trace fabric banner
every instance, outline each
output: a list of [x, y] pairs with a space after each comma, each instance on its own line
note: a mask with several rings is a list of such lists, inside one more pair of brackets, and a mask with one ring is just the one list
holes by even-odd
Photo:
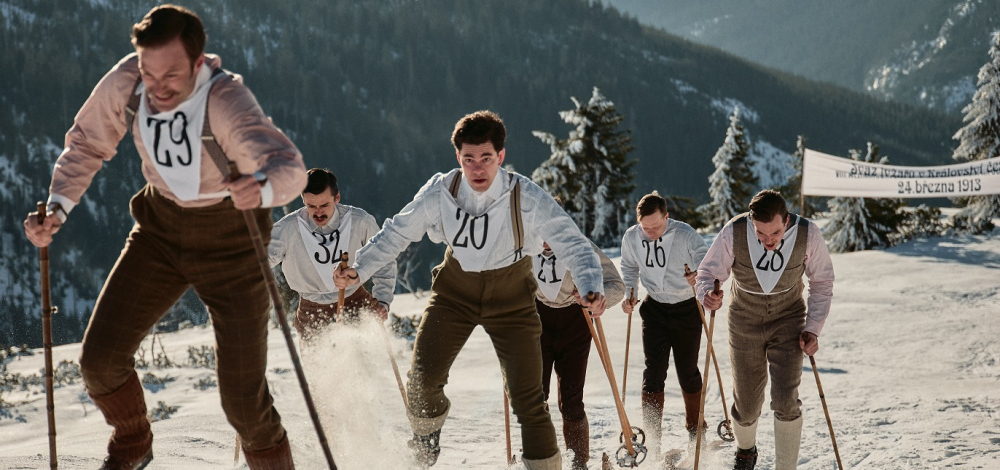
[[804, 155], [802, 185], [802, 194], [812, 196], [888, 198], [928, 198], [1000, 194], [1000, 157], [952, 165], [919, 167], [883, 165], [832, 156], [806, 148]]

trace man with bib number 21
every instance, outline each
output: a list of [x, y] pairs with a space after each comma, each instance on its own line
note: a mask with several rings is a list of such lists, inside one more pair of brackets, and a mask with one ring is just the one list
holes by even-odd
[[595, 317], [605, 310], [600, 262], [589, 241], [552, 197], [526, 177], [502, 169], [506, 131], [500, 116], [486, 110], [464, 116], [456, 125], [451, 139], [461, 168], [433, 176], [402, 211], [384, 224], [382, 230], [358, 253], [352, 268], [334, 271], [338, 289], [364, 281], [426, 233], [433, 242], [448, 244], [444, 261], [433, 270], [432, 294], [417, 332], [407, 390], [409, 405], [408, 415], [414, 435], [409, 444], [419, 465], [432, 466], [440, 454], [440, 434], [451, 404], [443, 392], [451, 365], [476, 326], [482, 325], [495, 347], [514, 414], [521, 426], [523, 461], [528, 470], [561, 469], [561, 458], [555, 432], [543, 395], [540, 344], [541, 325], [534, 302], [537, 285], [533, 277], [531, 256], [542, 251], [543, 240], [562, 255], [581, 292], [594, 292], [594, 299], [580, 301]]
[[[724, 226], [698, 269], [696, 291], [706, 310], [716, 310], [722, 307], [722, 296], [712, 293], [714, 280], [726, 281], [731, 271], [734, 279], [728, 319], [734, 389], [732, 411], [734, 433], [737, 447], [734, 470], [753, 470], [757, 459], [756, 432], [769, 372], [771, 381], [770, 406], [774, 413], [775, 453], [775, 470], [789, 470], [797, 467], [802, 428], [801, 405], [798, 395], [803, 363], [803, 353], [811, 356], [819, 350], [818, 337], [824, 325], [831, 305], [834, 277], [832, 261], [819, 229], [813, 222], [788, 212], [784, 198], [777, 191], [765, 190], [754, 196], [749, 205], [749, 212], [735, 217]], [[803, 273], [809, 280], [808, 301], [803, 300]]]

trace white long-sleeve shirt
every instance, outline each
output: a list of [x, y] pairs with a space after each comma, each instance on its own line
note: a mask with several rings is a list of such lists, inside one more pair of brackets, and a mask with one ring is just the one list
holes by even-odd
[[696, 269], [708, 251], [708, 247], [703, 238], [686, 223], [673, 219], [667, 219], [667, 226], [661, 239], [673, 234], [669, 250], [666, 254], [666, 266], [661, 279], [653, 279], [655, 270], [641, 269], [648, 262], [655, 262], [656, 253], [637, 252], [637, 247], [634, 241], [637, 236], [639, 240], [651, 241], [638, 224], [629, 228], [623, 237], [621, 255], [621, 266], [622, 276], [627, 292], [629, 288], [638, 289], [638, 283], [642, 282], [650, 297], [659, 302], [673, 304], [692, 298], [694, 294], [683, 275], [685, 263], [692, 269]]
[[[480, 215], [495, 201], [508, 195], [515, 182], [520, 182], [521, 217], [524, 229], [524, 246], [520, 255], [514, 252], [514, 238], [509, 219], [501, 225], [481, 271], [500, 269], [509, 266], [524, 256], [530, 256], [542, 252], [544, 239], [556, 252], [561, 253], [581, 292], [603, 293], [601, 264], [589, 241], [566, 213], [544, 190], [522, 175], [500, 168], [488, 190], [481, 192], [474, 191], [463, 175], [456, 200], [460, 208], [470, 214]], [[354, 266], [362, 282], [383, 266], [396, 258], [410, 243], [418, 241], [426, 234], [433, 242], [451, 244], [444, 232], [441, 208], [442, 194], [449, 192], [449, 186], [459, 169], [455, 169], [446, 174], [438, 173], [431, 178], [396, 216], [385, 222], [381, 230], [358, 252]]]
[[[305, 207], [286, 215], [273, 226], [271, 240], [268, 251], [269, 260], [272, 267], [282, 263], [282, 270], [290, 287], [302, 297], [313, 302], [323, 304], [332, 304], [338, 301], [339, 291], [329, 289], [312, 262], [312, 254], [306, 247], [299, 228], [299, 224], [306, 224], [309, 230], [324, 235], [329, 235], [340, 226], [345, 216], [351, 218], [350, 238], [345, 251], [349, 253], [351, 258], [356, 257], [356, 252], [380, 230], [373, 216], [359, 208], [337, 203], [328, 224], [318, 228]], [[396, 276], [396, 263], [393, 259], [371, 276], [373, 283], [372, 296], [388, 308], [393, 300]], [[346, 296], [353, 294], [361, 285], [350, 285], [345, 291]], [[336, 253], [330, 253], [334, 263], [340, 262]]]
[[[818, 227], [812, 221], [808, 221], [808, 236], [804, 263], [805, 267], [804, 271], [808, 281], [807, 318], [804, 330], [819, 336], [830, 311], [833, 293], [834, 273], [832, 261], [826, 244]], [[728, 222], [723, 228], [709, 249], [707, 254], [698, 269], [696, 284], [698, 301], [702, 302], [705, 294], [714, 288], [714, 279], [724, 282], [729, 278], [735, 258], [733, 250], [734, 239], [732, 222]]]

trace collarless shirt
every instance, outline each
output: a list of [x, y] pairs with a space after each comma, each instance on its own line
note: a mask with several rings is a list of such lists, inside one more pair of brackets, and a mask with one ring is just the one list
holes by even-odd
[[[525, 256], [541, 253], [544, 239], [556, 251], [562, 254], [581, 292], [604, 293], [600, 261], [589, 242], [566, 212], [541, 188], [524, 176], [501, 168], [489, 188], [481, 193], [472, 190], [463, 175], [456, 200], [459, 207], [473, 215], [479, 215], [500, 197], [505, 197], [516, 181], [520, 183], [521, 218], [524, 229], [524, 246], [520, 253], [515, 253], [514, 238], [509, 219], [499, 227], [499, 232], [482, 271], [505, 268]], [[383, 265], [395, 259], [410, 243], [418, 241], [426, 234], [435, 243], [448, 243], [441, 218], [441, 194], [447, 191], [459, 169], [446, 173], [437, 173], [418, 191], [413, 200], [391, 219], [386, 221], [381, 230], [370, 242], [358, 252], [354, 266], [362, 283]]]
[[638, 224], [629, 228], [623, 237], [621, 257], [622, 277], [627, 290], [634, 287], [638, 293], [638, 285], [641, 280], [649, 296], [658, 302], [663, 303], [675, 304], [694, 297], [694, 293], [684, 276], [684, 265], [687, 264], [693, 270], [697, 269], [708, 251], [708, 246], [702, 237], [690, 225], [675, 219], [668, 219], [666, 228], [661, 238], [673, 232], [673, 238], [667, 258], [663, 279], [652, 279], [650, 271], [639, 269], [643, 258], [639, 253], [635, 253], [633, 247], [628, 241], [630, 237], [634, 237], [637, 231], [640, 238], [651, 242]]

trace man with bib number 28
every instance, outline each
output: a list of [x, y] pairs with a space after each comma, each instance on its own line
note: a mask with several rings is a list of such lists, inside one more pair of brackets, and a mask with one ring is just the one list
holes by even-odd
[[[152, 458], [152, 436], [141, 385], [134, 368], [133, 355], [149, 331], [189, 287], [207, 306], [215, 334], [218, 382], [223, 411], [238, 434], [250, 469], [292, 469], [290, 446], [265, 380], [269, 296], [242, 211], [251, 211], [267, 244], [271, 225], [271, 207], [286, 204], [299, 194], [307, 181], [302, 156], [289, 139], [272, 124], [240, 77], [222, 70], [220, 57], [203, 53], [206, 36], [200, 20], [192, 11], [169, 4], [154, 7], [131, 31], [135, 49], [104, 76], [80, 110], [65, 138], [65, 148], [55, 164], [50, 189], [48, 216], [40, 226], [32, 213], [25, 222], [26, 233], [35, 246], [46, 246], [87, 189], [96, 173], [115, 155], [117, 145], [127, 132], [132, 134], [147, 184], [129, 203], [135, 224], [98, 298], [82, 342], [80, 365], [87, 392], [113, 429], [102, 470], [132, 470], [145, 467]], [[230, 168], [234, 165], [242, 177], [230, 179]]]
[[434, 465], [440, 452], [440, 434], [451, 404], [443, 392], [451, 365], [476, 326], [482, 325], [495, 347], [514, 414], [521, 426], [523, 461], [527, 469], [562, 469], [555, 431], [543, 397], [540, 342], [541, 325], [534, 302], [537, 285], [533, 277], [531, 256], [542, 251], [543, 240], [562, 255], [581, 292], [594, 292], [594, 299], [580, 301], [595, 317], [605, 310], [600, 262], [590, 243], [553, 198], [526, 177], [502, 169], [506, 131], [500, 116], [485, 110], [464, 116], [456, 125], [451, 139], [461, 168], [433, 176], [402, 211], [384, 224], [382, 229], [357, 255], [352, 268], [335, 271], [335, 280], [339, 289], [365, 280], [426, 233], [432, 241], [448, 245], [444, 261], [433, 270], [432, 294], [417, 332], [407, 390], [409, 405], [408, 415], [414, 435], [409, 444], [419, 465]]
[[374, 290], [371, 294], [361, 285], [350, 286], [345, 293], [345, 312], [337, 312], [339, 292], [333, 281], [333, 271], [340, 262], [342, 253], [347, 252], [351, 258], [379, 229], [374, 217], [361, 209], [341, 203], [341, 196], [335, 175], [326, 169], [315, 168], [308, 170], [308, 183], [302, 194], [304, 207], [285, 216], [274, 225], [268, 255], [272, 267], [280, 263], [290, 288], [298, 293], [300, 298], [294, 325], [304, 340], [310, 340], [324, 325], [355, 316], [362, 311], [372, 312], [381, 322], [387, 318], [388, 308], [393, 299], [396, 273], [396, 262], [390, 262], [372, 276]]
[[[774, 413], [775, 453], [775, 470], [796, 469], [802, 429], [801, 402], [798, 397], [804, 354], [812, 356], [818, 349], [818, 337], [828, 315], [832, 298], [834, 271], [828, 249], [818, 227], [811, 221], [789, 213], [784, 199], [777, 191], [765, 190], [754, 196], [749, 205], [749, 212], [735, 217], [724, 226], [698, 269], [696, 291], [706, 310], [716, 310], [722, 307], [722, 296], [712, 293], [714, 280], [726, 281], [732, 271], [734, 279], [728, 321], [734, 389], [732, 411], [735, 438], [738, 447], [734, 469], [753, 470], [757, 459], [756, 430], [764, 399], [764, 391], [770, 374], [770, 406]], [[803, 300], [803, 273], [809, 280], [808, 301]]]
[[[681, 390], [685, 407], [685, 424], [692, 447], [696, 439], [702, 382], [702, 375], [697, 365], [702, 333], [702, 321], [692, 289], [695, 273], [685, 276], [684, 265], [697, 266], [705, 255], [708, 247], [700, 235], [686, 223], [669, 217], [666, 200], [655, 191], [642, 197], [636, 207], [637, 224], [627, 230], [623, 237], [621, 265], [623, 279], [627, 288], [637, 288], [640, 281], [648, 292], [638, 311], [642, 320], [642, 339], [645, 358], [641, 398], [643, 418], [650, 455], [658, 461], [664, 403], [664, 392], [671, 350], [673, 353], [674, 367]], [[626, 300], [623, 304], [624, 313], [632, 313], [635, 305], [634, 301]]]

